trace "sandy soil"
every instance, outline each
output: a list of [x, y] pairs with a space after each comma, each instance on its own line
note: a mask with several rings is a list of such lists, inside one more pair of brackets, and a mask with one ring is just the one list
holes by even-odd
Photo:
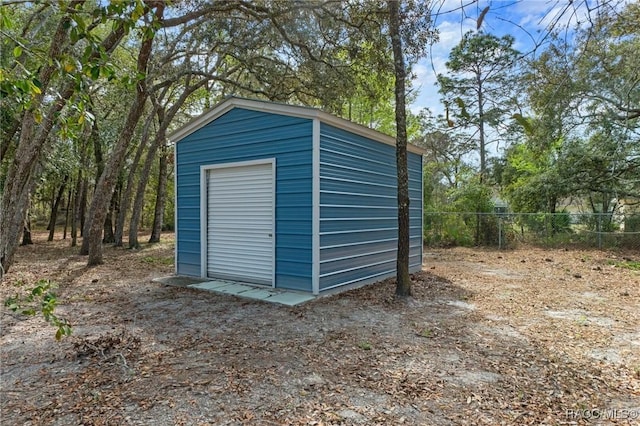
[[640, 424], [640, 272], [626, 267], [640, 260], [640, 253], [522, 249], [511, 251], [468, 249], [426, 250], [424, 271], [413, 276], [414, 299], [407, 301], [393, 300], [394, 281], [390, 280], [292, 308], [189, 289], [163, 286], [150, 280], [172, 273], [173, 246], [170, 235], [163, 244], [144, 247], [140, 252], [106, 248], [106, 265], [86, 269], [84, 258], [62, 241], [47, 243], [39, 233], [34, 246], [20, 248], [16, 263], [0, 287], [2, 300], [26, 290], [42, 277], [58, 282], [59, 314], [73, 322], [73, 335], [56, 343], [53, 329], [40, 317], [25, 317], [2, 308], [0, 343], [0, 417], [2, 425], [150, 425], [269, 425], [408, 424], [412, 425], [505, 424]]

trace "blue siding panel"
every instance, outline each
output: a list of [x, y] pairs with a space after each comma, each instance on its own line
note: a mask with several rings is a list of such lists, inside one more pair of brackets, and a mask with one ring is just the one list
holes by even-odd
[[312, 221], [311, 213], [312, 171], [312, 120], [286, 116], [235, 108], [176, 143], [177, 189], [177, 270], [178, 274], [200, 276], [200, 166], [276, 157], [276, 286], [284, 288], [311, 291], [311, 243]]
[[387, 218], [398, 219], [398, 213], [396, 207], [382, 207], [373, 209], [373, 208], [365, 206], [326, 206], [326, 204], [322, 210], [323, 214], [323, 219], [341, 219], [364, 218], [368, 217], [380, 219], [383, 218]]
[[177, 274], [179, 275], [190, 276], [199, 276], [200, 274], [200, 267], [198, 263], [198, 265], [190, 264], [184, 262], [179, 264], [178, 265], [177, 270]]
[[[321, 160], [320, 164], [323, 169], [323, 174], [326, 179], [332, 178], [346, 181], [353, 180], [361, 183], [365, 182], [382, 184], [387, 187], [394, 188], [396, 187], [393, 185], [389, 185], [387, 178], [388, 174], [383, 173], [378, 168], [370, 170], [360, 168], [357, 163], [352, 166], [346, 166], [327, 162]], [[322, 159], [326, 159], [325, 155]]]
[[287, 248], [294, 248], [298, 249], [306, 247], [311, 247], [312, 243], [312, 235], [310, 231], [308, 234], [303, 235], [299, 234], [287, 233], [282, 231], [278, 232], [277, 230], [278, 247]]
[[329, 276], [321, 277], [321, 283], [324, 290], [337, 287], [344, 285], [353, 284], [361, 281], [385, 276], [395, 271], [396, 259], [395, 261], [395, 255], [393, 260], [383, 263], [369, 266], [352, 270], [347, 270], [340, 274], [336, 274]]
[[[389, 229], [395, 229], [397, 226], [397, 217], [390, 216], [387, 218], [351, 219], [344, 219], [340, 220], [336, 219], [327, 219], [321, 218], [320, 223], [320, 232], [321, 236], [326, 233], [341, 232], [345, 233], [360, 230]], [[347, 236], [344, 239], [344, 243], [350, 242]], [[321, 240], [321, 242], [321, 248], [323, 245]]]
[[[279, 190], [276, 195], [276, 206], [295, 207], [299, 206], [302, 207], [311, 207], [311, 191], [307, 192], [299, 192], [281, 193]], [[297, 182], [302, 186], [307, 186], [304, 184], [308, 184], [309, 188], [311, 187], [311, 180], [305, 180]]]
[[330, 275], [342, 273], [346, 271], [358, 269], [387, 262], [396, 252], [395, 248], [383, 250], [377, 252], [362, 254], [351, 254], [343, 258], [331, 259], [320, 264], [320, 277], [330, 276]]
[[352, 230], [340, 232], [321, 232], [321, 260], [324, 248], [369, 242], [370, 241], [376, 241], [386, 239], [391, 239], [395, 241], [397, 237], [397, 229], [395, 226], [391, 228], [381, 229], [368, 229]]
[[200, 251], [200, 233], [199, 229], [196, 231], [192, 229], [185, 228], [180, 231], [179, 240], [179, 249], [182, 249], [182, 244], [187, 245], [184, 250], [191, 250]]
[[279, 276], [278, 287], [283, 288], [297, 290], [302, 291], [309, 292], [312, 287], [312, 282], [311, 277], [307, 276], [299, 276], [293, 275], [283, 274]]
[[[339, 286], [382, 277], [395, 272], [397, 247], [397, 179], [395, 163], [395, 148], [322, 123], [321, 127], [320, 144], [320, 291]], [[422, 161], [420, 155], [408, 153], [410, 209], [410, 268], [419, 268], [422, 262]]]
[[334, 205], [338, 207], [345, 207], [357, 208], [360, 206], [370, 208], [388, 208], [389, 199], [395, 200], [396, 197], [370, 193], [342, 192], [324, 190], [320, 197], [320, 203], [324, 205]]
[[366, 181], [362, 180], [358, 181], [354, 180], [329, 177], [323, 177], [323, 191], [335, 191], [352, 192], [359, 191], [366, 194], [377, 194], [381, 196], [393, 197], [397, 195], [396, 187], [384, 184], [376, 183], [372, 180]]
[[[200, 237], [200, 166], [276, 157], [275, 270], [277, 287], [306, 291], [312, 291], [312, 198], [313, 171], [312, 162], [312, 120], [244, 109], [237, 107], [182, 139], [176, 146], [177, 240], [177, 274], [199, 276], [201, 272]], [[321, 122], [320, 129], [320, 236], [319, 270], [320, 290], [381, 278], [394, 272], [397, 246], [397, 204], [395, 148]], [[410, 267], [420, 267], [422, 259], [422, 161], [420, 155], [409, 153], [410, 235]]]
[[[311, 228], [311, 220], [284, 220], [276, 219], [276, 232], [278, 233], [301, 236], [306, 235], [311, 235], [310, 226]], [[304, 249], [308, 247], [301, 246], [300, 249]]]
[[198, 249], [199, 250], [195, 252], [184, 250], [182, 251], [183, 259], [184, 263], [186, 264], [193, 265], [198, 267], [198, 275], [200, 272], [199, 268], [200, 260], [200, 250]]
[[288, 221], [293, 220], [300, 220], [298, 218], [311, 217], [312, 213], [312, 210], [310, 206], [303, 207], [305, 206], [294, 205], [288, 206], [278, 205], [278, 217], [280, 220], [284, 220]]

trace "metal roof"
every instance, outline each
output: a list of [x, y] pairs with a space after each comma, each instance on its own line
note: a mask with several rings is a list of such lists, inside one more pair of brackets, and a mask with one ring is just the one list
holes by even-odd
[[[175, 131], [167, 138], [176, 143], [203, 127], [234, 108], [239, 108], [276, 114], [311, 119], [317, 119], [322, 122], [370, 139], [396, 147], [396, 138], [353, 122], [338, 117], [316, 108], [278, 103], [267, 101], [234, 97], [229, 97], [201, 115], [195, 118], [179, 129]], [[418, 154], [424, 154], [425, 150], [417, 146], [408, 144], [406, 150]]]

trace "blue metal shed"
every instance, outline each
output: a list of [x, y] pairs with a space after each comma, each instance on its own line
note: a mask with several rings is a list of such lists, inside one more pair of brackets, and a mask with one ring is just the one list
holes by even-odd
[[[229, 98], [171, 135], [170, 139], [176, 143], [176, 275], [221, 278], [319, 294], [339, 287], [360, 285], [377, 281], [395, 275], [397, 243], [397, 206], [395, 138], [312, 108], [237, 98]], [[409, 145], [410, 238], [410, 270], [420, 270], [422, 259], [422, 150]]]

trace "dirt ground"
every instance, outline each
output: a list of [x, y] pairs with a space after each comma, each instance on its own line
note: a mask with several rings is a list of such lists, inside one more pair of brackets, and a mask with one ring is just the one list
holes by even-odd
[[0, 287], [1, 300], [23, 291], [42, 277], [59, 282], [57, 314], [73, 322], [73, 335], [56, 342], [53, 329], [40, 317], [24, 317], [2, 307], [0, 343], [1, 378], [0, 382], [1, 425], [297, 425], [406, 424], [411, 425], [640, 424], [640, 271], [631, 268], [640, 260], [640, 253], [522, 249], [507, 251], [476, 249], [426, 249], [423, 272], [413, 275], [414, 299], [407, 301], [393, 300], [393, 280], [325, 298], [293, 308], [183, 288], [163, 286], [150, 280], [172, 273], [172, 240], [134, 252], [106, 247], [106, 264], [89, 269], [66, 241], [45, 242], [45, 234], [37, 234], [35, 245], [20, 248], [16, 263]]

